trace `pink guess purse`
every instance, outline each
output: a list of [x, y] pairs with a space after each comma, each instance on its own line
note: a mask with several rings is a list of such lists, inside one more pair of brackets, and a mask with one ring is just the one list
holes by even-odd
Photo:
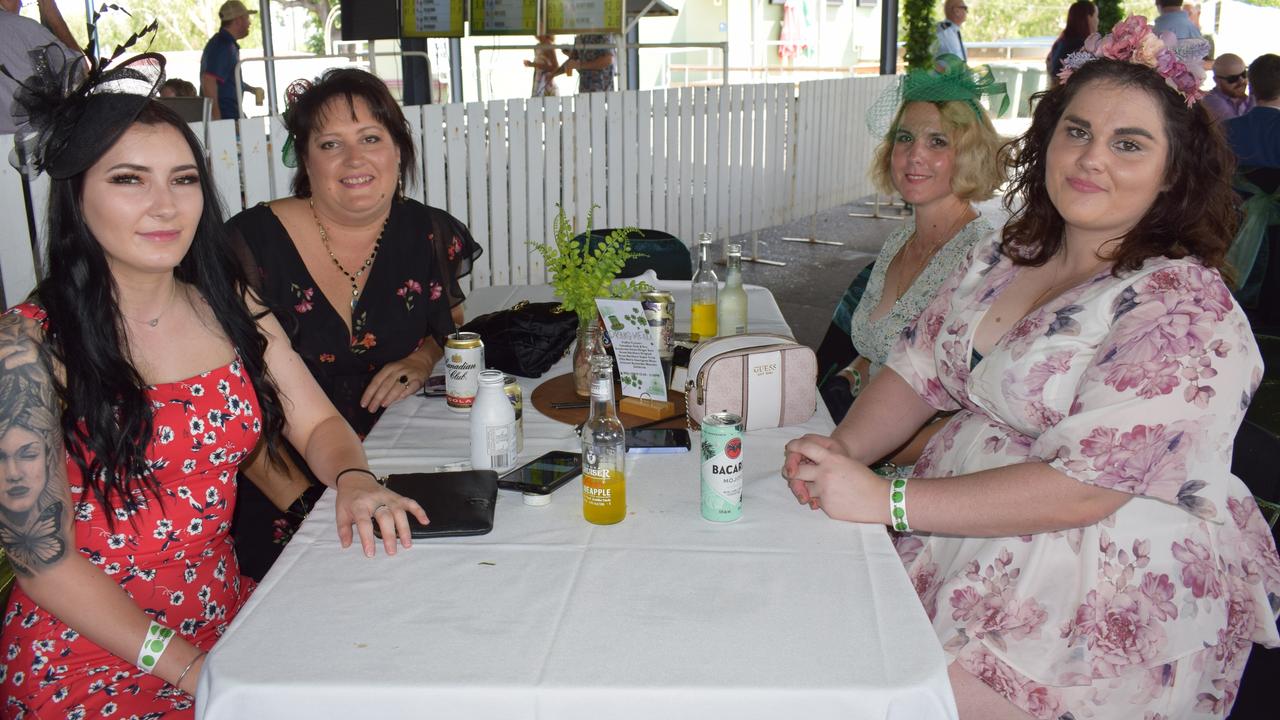
[[691, 352], [685, 391], [688, 413], [691, 420], [700, 423], [707, 414], [728, 411], [742, 416], [746, 431], [800, 424], [810, 420], [816, 409], [816, 359], [813, 350], [785, 336], [764, 333], [723, 337], [698, 344]]

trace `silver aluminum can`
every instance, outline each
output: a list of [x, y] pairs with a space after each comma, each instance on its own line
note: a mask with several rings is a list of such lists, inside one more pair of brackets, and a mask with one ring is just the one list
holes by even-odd
[[478, 389], [479, 372], [485, 368], [484, 357], [484, 347], [479, 334], [468, 332], [456, 332], [448, 336], [445, 349], [446, 383], [446, 398], [449, 409], [458, 412], [469, 412], [474, 402]]
[[511, 375], [504, 375], [504, 391], [514, 410], [516, 421], [516, 449], [518, 454], [523, 451], [523, 404], [522, 389], [515, 377]]
[[641, 293], [641, 301], [648, 324], [658, 350], [660, 358], [671, 358], [674, 352], [674, 319], [675, 305], [673, 296], [670, 292], [662, 291], [655, 291]]
[[730, 522], [738, 520], [741, 516], [743, 480], [743, 425], [741, 415], [723, 412], [704, 416], [701, 425], [701, 513], [703, 518], [715, 522]]

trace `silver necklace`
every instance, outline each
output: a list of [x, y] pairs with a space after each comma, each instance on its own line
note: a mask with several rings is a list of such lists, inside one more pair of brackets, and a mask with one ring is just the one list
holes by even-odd
[[356, 307], [360, 294], [359, 279], [372, 265], [378, 253], [385, 228], [389, 219], [389, 212], [383, 223], [370, 254], [355, 273], [348, 272], [336, 256], [331, 247], [326, 230], [315, 211], [313, 199], [309, 197], [308, 201], [312, 216], [318, 228], [321, 240], [330, 258], [339, 271], [347, 278], [351, 285], [351, 298], [350, 305], [353, 311]]
[[171, 291], [171, 295], [167, 303], [155, 317], [149, 320], [138, 320], [127, 316], [121, 310], [121, 316], [132, 322], [142, 325], [146, 325], [153, 328], [157, 327], [159, 322], [162, 317], [173, 304], [174, 299], [176, 296], [178, 282], [175, 278]]

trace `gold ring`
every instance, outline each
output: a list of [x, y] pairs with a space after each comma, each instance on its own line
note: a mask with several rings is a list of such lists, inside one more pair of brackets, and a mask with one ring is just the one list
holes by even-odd
[[409, 380], [407, 374], [402, 374], [398, 379], [399, 384], [403, 385], [407, 385]]

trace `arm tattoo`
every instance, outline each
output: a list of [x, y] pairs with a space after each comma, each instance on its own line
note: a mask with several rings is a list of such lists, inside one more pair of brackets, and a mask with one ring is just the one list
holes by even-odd
[[43, 345], [32, 333], [32, 322], [17, 316], [0, 316], [0, 545], [10, 558], [16, 573], [29, 577], [55, 565], [64, 557], [70, 540], [69, 493], [65, 467], [59, 405], [54, 389], [51, 360]]

